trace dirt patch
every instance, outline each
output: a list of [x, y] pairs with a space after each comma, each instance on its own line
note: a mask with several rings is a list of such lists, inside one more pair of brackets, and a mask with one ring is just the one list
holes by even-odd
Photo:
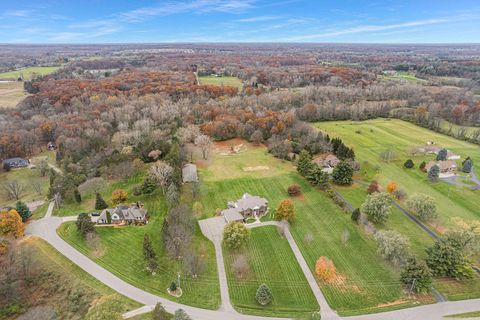
[[245, 167], [241, 169], [246, 172], [263, 171], [269, 170], [271, 169], [267, 166], [256, 166], [252, 167]]
[[403, 304], [408, 302], [408, 301], [401, 299], [390, 302], [379, 304], [376, 306], [379, 308], [388, 307]]
[[[215, 142], [213, 145], [213, 151], [217, 154], [225, 156], [234, 155], [242, 152], [246, 150], [247, 148], [247, 142], [244, 140], [238, 138], [234, 138], [226, 141]], [[248, 144], [248, 147], [250, 147], [250, 144]]]

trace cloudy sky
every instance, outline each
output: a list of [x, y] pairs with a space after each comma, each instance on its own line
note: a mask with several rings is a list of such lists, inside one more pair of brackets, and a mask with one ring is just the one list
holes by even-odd
[[480, 43], [480, 0], [415, 0], [390, 1], [338, 0], [187, 0], [146, 1], [142, 0], [32, 0], [12, 1], [0, 0], [0, 43], [123, 43], [146, 42], [337, 42], [362, 43]]

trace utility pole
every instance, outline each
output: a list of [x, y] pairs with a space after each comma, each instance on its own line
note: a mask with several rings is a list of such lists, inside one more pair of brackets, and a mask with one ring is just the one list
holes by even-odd
[[413, 294], [413, 290], [415, 286], [416, 279], [413, 279], [412, 285], [410, 289], [410, 290]]
[[177, 278], [178, 286], [180, 289], [180, 272], [177, 272]]

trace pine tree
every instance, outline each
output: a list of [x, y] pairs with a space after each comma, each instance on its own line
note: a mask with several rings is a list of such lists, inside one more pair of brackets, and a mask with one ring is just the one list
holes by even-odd
[[438, 161], [443, 161], [447, 160], [447, 157], [448, 153], [447, 149], [441, 149], [438, 153], [436, 159]]
[[140, 192], [143, 194], [150, 194], [154, 192], [157, 187], [157, 186], [154, 180], [149, 176], [144, 180], [144, 181], [140, 187]]
[[332, 175], [333, 181], [337, 184], [343, 185], [347, 185], [352, 184], [353, 180], [353, 169], [351, 165], [347, 162], [345, 161], [341, 161], [334, 169]]
[[312, 164], [312, 160], [310, 155], [306, 150], [302, 150], [299, 155], [299, 158], [297, 164], [297, 171], [303, 176], [307, 176], [310, 172], [314, 164]]
[[156, 259], [156, 254], [153, 248], [152, 243], [147, 233], [144, 235], [143, 248], [144, 259], [145, 261], [147, 270], [151, 273], [154, 273], [158, 267], [157, 258]]
[[28, 207], [25, 203], [21, 201], [18, 201], [17, 200], [15, 209], [22, 219], [22, 222], [25, 222], [31, 215], [31, 213]]
[[462, 168], [462, 172], [466, 173], [470, 173], [472, 169], [473, 163], [471, 159], [466, 159], [463, 163]]
[[408, 169], [410, 169], [414, 167], [414, 164], [412, 160], [410, 159], [409, 159], [404, 163], [404, 167]]
[[108, 206], [104, 199], [103, 199], [99, 193], [96, 193], [95, 209], [98, 210], [102, 210], [108, 208]]
[[357, 222], [358, 222], [358, 221], [360, 217], [360, 210], [361, 209], [357, 208], [353, 210], [351, 216], [352, 221]]
[[439, 178], [440, 170], [438, 166], [439, 165], [435, 165], [431, 167], [428, 173], [428, 180], [431, 182], [437, 182]]

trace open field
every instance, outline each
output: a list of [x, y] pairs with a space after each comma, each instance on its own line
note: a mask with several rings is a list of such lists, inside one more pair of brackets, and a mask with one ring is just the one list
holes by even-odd
[[[251, 229], [251, 235], [245, 248], [238, 251], [224, 248], [224, 254], [230, 295], [234, 306], [240, 313], [292, 317], [298, 317], [305, 313], [311, 313], [319, 310], [319, 306], [293, 253], [286, 239], [282, 237], [275, 226]], [[267, 284], [273, 293], [273, 302], [269, 305], [263, 307], [255, 301], [256, 288], [263, 283]], [[233, 267], [235, 257], [242, 254], [247, 257], [249, 268], [245, 275], [236, 276]]]
[[222, 85], [226, 86], [230, 86], [238, 88], [240, 90], [242, 89], [243, 85], [242, 81], [239, 78], [230, 76], [223, 76], [219, 77], [213, 76], [199, 76], [198, 79], [201, 85], [216, 85], [220, 86]]
[[391, 75], [393, 76], [387, 75], [383, 75], [382, 78], [386, 80], [406, 81], [418, 83], [427, 83], [427, 81], [423, 79], [418, 78], [414, 75], [410, 73], [402, 71], [398, 71], [396, 75]]
[[16, 82], [0, 82], [0, 108], [12, 108], [16, 106], [21, 100], [27, 96], [24, 92], [23, 86], [23, 82], [19, 82], [15, 81]]
[[[355, 148], [356, 158], [366, 169], [361, 170], [359, 178], [369, 182], [375, 178], [384, 188], [389, 181], [394, 180], [398, 186], [409, 194], [418, 193], [428, 194], [436, 200], [440, 219], [440, 224], [437, 230], [443, 232], [446, 228], [454, 226], [455, 219], [462, 219], [468, 221], [480, 219], [480, 204], [477, 200], [479, 195], [478, 191], [441, 182], [430, 184], [425, 173], [417, 168], [422, 161], [429, 161], [434, 159], [434, 155], [411, 156], [407, 154], [407, 148], [424, 145], [428, 141], [435, 141], [438, 146], [447, 148], [460, 155], [463, 159], [469, 156], [473, 159], [474, 163], [480, 163], [480, 155], [478, 146], [467, 142], [458, 140], [414, 125], [410, 123], [394, 119], [377, 119], [361, 122], [346, 121], [317, 123], [317, 127], [329, 133], [331, 137], [340, 137], [347, 144]], [[398, 158], [390, 163], [386, 163], [380, 160], [379, 154], [386, 150], [391, 150], [395, 152]], [[407, 169], [403, 167], [403, 163], [410, 158], [415, 162], [415, 168]], [[457, 165], [461, 166], [461, 161], [457, 161]], [[480, 170], [476, 169], [477, 175]]]
[[[23, 301], [25, 307], [42, 306], [54, 310], [58, 318], [67, 319], [99, 319], [95, 316], [100, 314], [111, 319], [115, 319], [123, 313], [141, 307], [138, 303], [116, 293], [85, 272], [62, 255], [42, 239], [30, 237], [20, 241], [20, 249], [31, 253], [32, 263], [36, 266], [32, 269], [38, 277], [34, 278], [29, 290], [23, 292], [23, 294], [31, 295], [31, 299]], [[35, 318], [35, 310], [26, 310], [30, 320]]]
[[[181, 262], [172, 259], [167, 256], [161, 238], [161, 232], [163, 221], [167, 211], [166, 204], [160, 190], [156, 190], [152, 195], [130, 196], [128, 202], [141, 201], [148, 210], [150, 217], [149, 223], [144, 226], [129, 226], [118, 228], [106, 227], [96, 228], [99, 238], [95, 247], [87, 244], [77, 231], [74, 223], [63, 224], [58, 231], [60, 236], [80, 251], [105, 268], [129, 283], [160, 296], [186, 304], [211, 309], [217, 309], [220, 299], [219, 288], [213, 244], [204, 238], [197, 226], [194, 242], [195, 250], [205, 258], [205, 272], [196, 279], [187, 276], [185, 269]], [[150, 236], [157, 254], [160, 268], [156, 275], [150, 275], [145, 271], [142, 247], [143, 238], [146, 233]], [[71, 215], [94, 211], [94, 197], [89, 197], [79, 205], [72, 203], [66, 204], [61, 210], [54, 213], [62, 215]], [[137, 175], [126, 182], [117, 182], [102, 190], [106, 201], [110, 202], [109, 191], [118, 188], [125, 188], [131, 195], [131, 187], [142, 180]], [[181, 271], [183, 296], [177, 299], [170, 296], [166, 290], [172, 281], [176, 280], [177, 271]]]
[[33, 75], [42, 75], [42, 76], [50, 74], [54, 72], [60, 68], [61, 67], [55, 66], [53, 67], [30, 67], [13, 71], [0, 73], [0, 79], [17, 79], [21, 77], [26, 80], [30, 80]]
[[[321, 256], [326, 256], [332, 259], [340, 276], [335, 283], [318, 282], [330, 305], [342, 315], [363, 313], [407, 306], [420, 302], [416, 300], [410, 300], [404, 294], [398, 280], [398, 270], [392, 270], [376, 253], [376, 245], [372, 237], [366, 234], [351, 222], [350, 216], [337, 207], [324, 193], [314, 188], [302, 177], [297, 174], [291, 163], [277, 159], [267, 153], [265, 149], [246, 144], [245, 150], [235, 155], [212, 154], [213, 159], [209, 164], [200, 168], [202, 200], [205, 218], [213, 216], [216, 210], [225, 208], [228, 200], [236, 200], [246, 192], [264, 197], [269, 201], [269, 206], [272, 210], [277, 207], [280, 201], [288, 197], [286, 190], [292, 183], [298, 183], [302, 189], [302, 196], [292, 199], [297, 210], [297, 218], [291, 227], [292, 233], [309, 266], [313, 270], [317, 259]], [[266, 163], [271, 170], [263, 171], [243, 171], [244, 167], [264, 166]], [[351, 237], [344, 245], [341, 241], [341, 234], [347, 229]], [[313, 239], [310, 243], [304, 239], [308, 233]], [[262, 219], [272, 219], [270, 215]], [[225, 165], [229, 170], [222, 170]]]

